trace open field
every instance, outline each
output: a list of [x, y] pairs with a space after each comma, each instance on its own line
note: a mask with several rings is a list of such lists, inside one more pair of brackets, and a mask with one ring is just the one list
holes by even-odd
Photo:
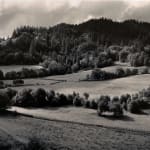
[[84, 149], [90, 150], [92, 149], [97, 150], [101, 149], [106, 150], [110, 150], [108, 149], [115, 150], [117, 149], [122, 150], [127, 150], [125, 149], [132, 150], [134, 149], [139, 150], [149, 150], [150, 146], [150, 135], [149, 133], [141, 132], [135, 132], [118, 129], [107, 128], [82, 124], [77, 124], [62, 122], [53, 121], [49, 121], [38, 119], [18, 116], [14, 117], [15, 116], [6, 116], [2, 117], [1, 115], [0, 120], [0, 133], [4, 134], [0, 134], [0, 140], [1, 142], [4, 138], [7, 142], [15, 143], [16, 145], [16, 142], [23, 143], [27, 142], [28, 139], [32, 137], [40, 137], [46, 144], [47, 142], [47, 148], [51, 149], [74, 150], [86, 150]]
[[[120, 96], [120, 95], [128, 93], [135, 93], [144, 88], [145, 88], [149, 87], [150, 83], [150, 76], [149, 74], [143, 75], [132, 76], [124, 78], [117, 79], [105, 81], [90, 81], [80, 82], [76, 80], [79, 76], [85, 76], [82, 74], [86, 74], [86, 70], [85, 72], [78, 73], [71, 75], [72, 74], [68, 75], [61, 76], [60, 75], [58, 80], [58, 76], [53, 76], [44, 78], [34, 79], [25, 79], [25, 85], [20, 87], [14, 87], [14, 89], [20, 90], [24, 88], [30, 88], [35, 89], [40, 87], [45, 89], [48, 90], [55, 90], [58, 92], [64, 93], [66, 94], [73, 93], [73, 91], [79, 92], [81, 95], [85, 92], [87, 92], [90, 94], [91, 98], [96, 98], [100, 96], [101, 95]], [[13, 81], [6, 81], [4, 82], [10, 83]], [[57, 81], [60, 80], [66, 80], [65, 82], [63, 81]], [[56, 80], [51, 80], [54, 79]], [[75, 81], [70, 81], [73, 80]]]
[[106, 95], [115, 96], [119, 96], [123, 94], [130, 93], [135, 93], [138, 91], [148, 87], [150, 84], [150, 80], [149, 82], [150, 75], [137, 75], [139, 76], [134, 76], [130, 77], [117, 79], [106, 81], [82, 82], [66, 82], [68, 83], [63, 82], [58, 84], [54, 84], [54, 85], [50, 87], [57, 91], [64, 93], [71, 93], [74, 91], [78, 92], [81, 94], [83, 94], [85, 92], [89, 93], [92, 98], [96, 98], [100, 96], [98, 95]]
[[[19, 90], [23, 88], [31, 88], [35, 89], [36, 88], [41, 87], [45, 89], [50, 90], [52, 89], [66, 94], [71, 93], [73, 93], [73, 91], [79, 92], [81, 94], [85, 93], [83, 92], [87, 92], [90, 94], [91, 98], [96, 98], [100, 95], [120, 96], [120, 95], [128, 93], [135, 93], [138, 91], [148, 87], [150, 84], [150, 74], [140, 75], [117, 79], [105, 81], [93, 81], [81, 82], [79, 81], [85, 79], [86, 75], [91, 73], [92, 69], [87, 71], [80, 71], [77, 73], [62, 75], [51, 76], [43, 78], [27, 79], [23, 80], [25, 81], [25, 85], [21, 87], [13, 87], [18, 90]], [[134, 67], [130, 67], [130, 65], [126, 63], [116, 63], [114, 66], [108, 67], [103, 68], [103, 70], [111, 72], [113, 72], [118, 68], [127, 68], [134, 69]], [[4, 81], [7, 83], [12, 85], [12, 81]], [[138, 70], [145, 68], [143, 67], [137, 67]]]
[[[39, 137], [47, 143], [49, 147], [53, 146], [53, 149], [73, 149], [77, 150], [88, 149], [93, 149], [97, 150], [101, 149], [106, 150], [115, 150], [119, 148], [119, 150], [129, 150], [133, 149], [140, 150], [150, 150], [150, 118], [149, 109], [147, 114], [140, 115], [136, 115], [125, 112], [124, 117], [119, 119], [115, 119], [109, 115], [104, 117], [98, 117], [96, 110], [88, 109], [77, 107], [48, 108], [40, 109], [27, 109], [14, 107], [10, 110], [15, 111], [32, 117], [14, 116], [0, 116], [0, 142], [3, 142], [3, 139], [11, 144], [26, 143], [28, 142], [28, 139], [34, 136]], [[85, 78], [87, 74], [91, 73], [91, 69], [87, 71], [81, 71], [77, 73], [55, 76], [51, 76], [43, 78], [29, 79], [25, 79], [25, 85], [18, 87], [12, 87], [15, 89], [20, 90], [24, 88], [30, 88], [34, 89], [39, 88], [43, 88], [47, 90], [54, 90], [58, 92], [67, 94], [75, 92], [79, 92], [81, 95], [85, 92], [90, 93], [90, 99], [97, 98], [101, 95], [119, 96], [123, 94], [130, 93], [135, 93], [144, 88], [147, 88], [150, 84], [150, 74], [132, 76], [124, 78], [117, 79], [105, 81], [84, 81], [86, 82], [78, 81]], [[112, 72], [116, 69], [118, 66], [107, 67], [103, 69]], [[7, 83], [12, 83], [12, 81], [4, 81]]]
[[132, 130], [149, 131], [150, 133], [150, 116], [149, 114], [145, 114], [137, 115], [126, 112], [124, 112], [124, 117], [122, 118], [114, 119], [112, 115], [107, 113], [107, 116], [101, 117], [98, 116], [96, 110], [88, 109], [77, 107], [67, 107], [55, 108], [51, 108], [39, 109], [41, 108], [33, 109], [26, 109], [17, 107], [13, 107], [11, 110], [11, 111], [15, 111], [21, 113], [21, 114], [30, 115], [34, 117], [37, 117], [47, 119], [51, 119], [58, 120], [75, 122], [87, 124], [98, 125], [107, 126], [105, 127], [123, 128]]

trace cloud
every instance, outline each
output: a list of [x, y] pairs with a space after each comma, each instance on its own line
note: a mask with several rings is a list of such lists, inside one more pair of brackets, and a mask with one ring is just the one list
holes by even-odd
[[50, 26], [63, 22], [71, 23], [75, 24], [89, 19], [93, 17], [94, 18], [106, 17], [111, 18], [114, 20], [119, 20], [133, 18], [139, 19], [147, 21], [150, 21], [149, 13], [150, 3], [142, 3], [143, 5], [140, 5], [141, 1], [139, 0], [135, 0], [134, 3], [128, 0], [54, 0], [56, 1], [50, 0], [27, 0], [23, 2], [24, 1], [18, 0], [0, 0], [5, 2], [3, 8], [2, 14], [0, 16], [0, 36], [4, 36], [9, 35], [12, 33], [13, 29], [17, 27], [22, 25], [45, 26]]
[[141, 21], [145, 21], [150, 22], [150, 14], [149, 16], [150, 12], [150, 1], [148, 4], [137, 8], [136, 6], [135, 8], [129, 7], [125, 13], [124, 14], [122, 18], [124, 20], [129, 18], [133, 18]]

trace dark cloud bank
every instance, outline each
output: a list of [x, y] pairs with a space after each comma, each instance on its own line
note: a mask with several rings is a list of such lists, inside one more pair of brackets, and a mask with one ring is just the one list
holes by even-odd
[[67, 2], [65, 2], [60, 6], [54, 9], [50, 7], [44, 7], [46, 6], [38, 3], [35, 3], [34, 7], [33, 5], [29, 5], [29, 7], [24, 7], [17, 5], [13, 5], [10, 7], [6, 8], [0, 17], [0, 36], [3, 36], [10, 35], [14, 28], [21, 25], [25, 25], [44, 26], [50, 26], [63, 22], [76, 24], [89, 19], [94, 18], [106, 17], [111, 18], [114, 20], [118, 20], [119, 21], [127, 19], [136, 19], [150, 22], [150, 2], [146, 5], [144, 5], [140, 7], [133, 7], [128, 3], [124, 1], [113, 1], [115, 0], [109, 1], [103, 1], [99, 0], [101, 1], [83, 1], [77, 6], [72, 6]]

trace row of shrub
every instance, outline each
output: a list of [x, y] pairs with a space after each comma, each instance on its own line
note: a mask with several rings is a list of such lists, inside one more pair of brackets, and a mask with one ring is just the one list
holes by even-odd
[[[69, 70], [68, 71], [66, 67], [59, 64], [54, 64], [56, 65], [50, 65], [48, 69], [44, 69], [44, 68], [33, 70], [35, 69], [30, 69], [24, 68], [20, 71], [11, 71], [4, 74], [0, 69], [0, 80], [10, 80], [19, 79], [30, 78], [34, 78], [43, 77], [51, 75], [62, 75], [64, 74], [78, 71], [78, 69], [73, 69], [74, 71]], [[94, 69], [90, 75], [87, 75], [86, 80], [105, 80], [117, 78], [124, 77], [134, 75], [140, 74], [139, 73], [138, 69], [132, 69], [126, 68], [128, 69], [119, 68], [113, 73], [104, 71], [100, 69]], [[145, 74], [149, 73], [149, 72], [148, 68], [144, 68], [140, 73], [141, 74]]]
[[43, 69], [36, 69], [36, 70], [24, 68], [20, 71], [11, 71], [4, 74], [1, 70], [0, 73], [0, 80], [5, 80], [3, 79], [8, 80], [22, 79], [27, 78], [34, 78], [48, 76], [49, 74], [47, 70], [42, 68]]
[[12, 81], [12, 84], [4, 83], [4, 81], [0, 80], [0, 89], [4, 89], [9, 87], [20, 86], [24, 85], [24, 80], [22, 79], [16, 79]]
[[[88, 98], [89, 96], [86, 92], [82, 98], [78, 93], [68, 94], [68, 95], [57, 93], [56, 92], [52, 90], [48, 92], [41, 88], [39, 88], [35, 90], [28, 89], [24, 89], [18, 92], [15, 91], [11, 89], [7, 89], [7, 93], [13, 93], [13, 94], [8, 94], [11, 95], [10, 97], [12, 100], [13, 105], [23, 107], [48, 107], [46, 106], [54, 107], [58, 107], [71, 105], [76, 106], [78, 107], [83, 106], [86, 108], [98, 109], [97, 108], [97, 104], [96, 100], [89, 101]], [[14, 96], [13, 95], [14, 93]]]
[[24, 68], [20, 71], [11, 71], [4, 74], [3, 71], [0, 70], [0, 80], [5, 80], [3, 79], [8, 80], [21, 79], [28, 78], [35, 78], [48, 76], [53, 75], [61, 75], [70, 73], [75, 72], [79, 70], [78, 66], [75, 65], [71, 67], [63, 65], [60, 63], [58, 63], [54, 61], [52, 61], [51, 64], [49, 64], [48, 68], [34, 69], [30, 69]]
[[132, 69], [126, 68], [128, 69], [118, 68], [114, 73], [101, 70], [102, 69], [95, 69], [91, 72], [90, 76], [89, 74], [87, 75], [85, 80], [91, 81], [95, 80], [93, 81], [97, 80], [101, 81], [106, 80], [118, 78], [125, 77], [133, 75], [143, 74], [147, 74], [149, 73], [148, 68], [144, 68], [140, 73], [138, 70], [139, 69]]
[[82, 97], [77, 93], [70, 94], [68, 95], [57, 93], [56, 92], [52, 90], [48, 92], [41, 88], [35, 89], [37, 90], [28, 89], [24, 89], [20, 91], [17, 92], [17, 91], [10, 88], [7, 88], [4, 92], [0, 93], [0, 94], [5, 96], [6, 98], [3, 99], [10, 99], [8, 100], [12, 102], [8, 104], [10, 104], [15, 106], [26, 107], [48, 107], [46, 106], [55, 107], [59, 107], [63, 106], [72, 105], [79, 107], [82, 106], [86, 108], [98, 109], [97, 108], [97, 101], [95, 100], [88, 100], [89, 95], [86, 93], [85, 92], [84, 97]]
[[147, 89], [145, 89], [136, 94], [131, 95], [129, 94], [123, 95], [119, 97], [115, 97], [111, 98], [110, 96], [101, 96], [97, 99], [93, 99], [93, 100], [89, 99], [89, 94], [84, 92], [84, 96], [80, 96], [78, 93], [68, 94], [68, 95], [57, 93], [56, 92], [52, 90], [48, 92], [41, 88], [35, 89], [37, 90], [28, 89], [24, 89], [18, 92], [14, 90], [9, 88], [0, 93], [0, 109], [6, 109], [8, 105], [9, 106], [13, 106], [11, 105], [22, 107], [48, 107], [46, 106], [53, 107], [72, 106], [88, 108], [93, 109], [97, 109], [100, 116], [103, 112], [108, 111], [112, 112], [116, 115], [117, 114], [122, 115], [123, 113], [123, 109], [132, 113], [140, 113], [142, 110], [150, 107], [150, 99], [149, 101], [150, 95], [150, 87]]

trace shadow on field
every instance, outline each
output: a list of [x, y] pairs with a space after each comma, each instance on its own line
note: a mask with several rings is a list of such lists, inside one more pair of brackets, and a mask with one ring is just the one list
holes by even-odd
[[112, 115], [104, 115], [100, 116], [110, 120], [114, 120], [115, 122], [115, 120], [126, 121], [133, 121], [135, 120], [131, 117], [125, 115], [121, 117], [116, 117]]
[[[56, 107], [58, 106], [54, 107], [48, 107], [46, 106], [41, 108], [39, 107], [29, 107], [24, 109], [31, 110], [40, 110], [38, 109], [43, 110], [41, 109], [46, 110], [52, 110], [57, 111], [55, 110], [60, 110], [62, 107]], [[70, 106], [63, 106], [63, 109], [64, 108], [68, 108]], [[24, 107], [19, 107], [22, 108]]]
[[0, 110], [0, 117], [17, 117], [18, 116], [17, 112], [13, 112], [6, 110]]
[[150, 109], [146, 109], [142, 110], [143, 114], [146, 115], [150, 115]]
[[143, 110], [139, 112], [138, 115], [149, 115], [149, 113], [144, 110]]

